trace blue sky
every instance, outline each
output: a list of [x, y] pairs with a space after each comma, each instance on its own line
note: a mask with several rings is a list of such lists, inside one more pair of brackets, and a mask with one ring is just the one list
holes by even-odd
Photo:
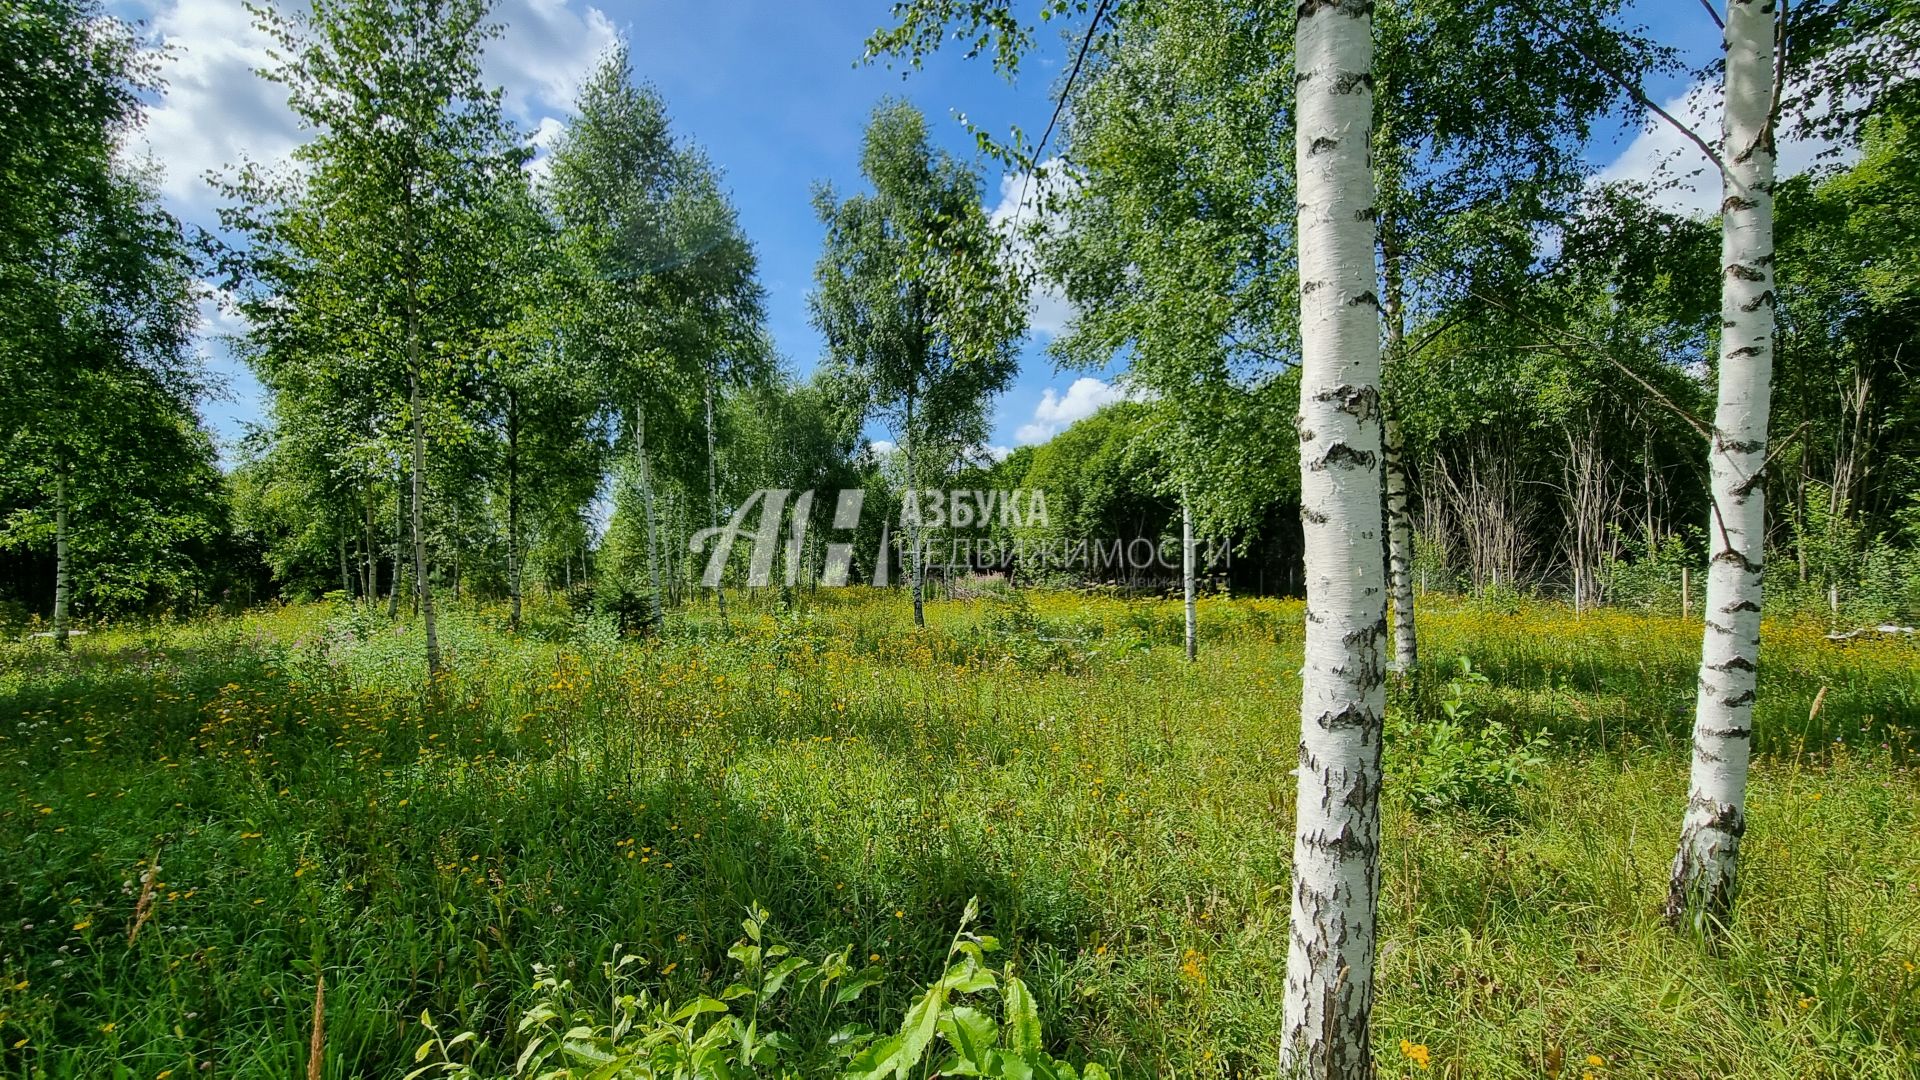
[[[1041, 32], [1017, 82], [1004, 81], [985, 58], [967, 61], [957, 51], [939, 54], [907, 77], [882, 65], [857, 65], [865, 36], [888, 16], [888, 0], [497, 0], [496, 15], [506, 32], [488, 53], [488, 74], [506, 88], [509, 112], [529, 133], [557, 131], [579, 80], [617, 34], [630, 41], [636, 74], [661, 90], [680, 135], [701, 144], [724, 172], [743, 224], [758, 250], [772, 333], [790, 368], [810, 372], [822, 346], [807, 321], [806, 297], [822, 233], [808, 202], [812, 185], [823, 179], [844, 190], [859, 187], [857, 160], [862, 128], [875, 103], [886, 94], [904, 96], [925, 111], [938, 142], [968, 158], [974, 146], [957, 115], [1000, 133], [1017, 123], [1035, 137], [1046, 124], [1054, 91], [1074, 45], [1062, 37], [1083, 25], [1053, 23]], [[189, 223], [213, 226], [215, 197], [200, 175], [245, 155], [272, 162], [300, 139], [278, 89], [250, 74], [266, 57], [239, 0], [114, 0], [114, 9], [175, 49], [165, 68], [170, 91], [152, 112], [140, 147], [165, 169], [163, 195]], [[1108, 373], [1055, 372], [1043, 345], [1064, 312], [1046, 304], [1026, 347], [1019, 381], [996, 404], [991, 444], [1002, 447], [1040, 440], [1116, 396]], [[218, 341], [241, 328], [209, 302], [203, 308], [209, 362], [229, 383], [227, 398], [206, 405], [207, 420], [228, 440], [263, 412], [257, 386]], [[1646, 175], [1679, 139], [1642, 131], [1638, 117], [1624, 116], [1589, 151], [1594, 162], [1615, 176]], [[1639, 17], [1697, 63], [1717, 50], [1718, 32], [1698, 5], [1662, 0], [1638, 4]], [[988, 165], [982, 201], [990, 209], [1015, 202], [1016, 181]], [[1660, 78], [1646, 86], [1656, 101], [1680, 101], [1690, 89], [1685, 78]]]

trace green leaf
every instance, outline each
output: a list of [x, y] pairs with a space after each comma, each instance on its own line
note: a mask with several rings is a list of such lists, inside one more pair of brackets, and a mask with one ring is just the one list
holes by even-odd
[[669, 1016], [668, 1022], [676, 1024], [700, 1014], [714, 1012], [728, 1012], [728, 1005], [711, 997], [700, 997], [680, 1007]]
[[842, 1075], [842, 1080], [883, 1080], [887, 1077], [904, 1073], [907, 1067], [901, 1064], [903, 1041], [900, 1035], [890, 1035], [874, 1041], [851, 1060]]
[[961, 961], [950, 966], [938, 985], [955, 993], [974, 993], [993, 989], [997, 983], [992, 971], [984, 966], [972, 955], [965, 955]]
[[907, 1013], [901, 1028], [900, 1075], [919, 1062], [936, 1034], [941, 1012], [947, 996], [944, 986], [937, 984], [928, 989]]
[[778, 991], [792, 974], [808, 966], [809, 961], [799, 957], [790, 957], [772, 968], [766, 975], [763, 993], [769, 998]]
[[999, 1031], [993, 1019], [985, 1013], [970, 1006], [960, 1005], [948, 1010], [940, 1019], [939, 1030], [967, 1066], [970, 1074], [986, 1073], [989, 1056], [998, 1039]]
[[1008, 974], [1003, 987], [1007, 1044], [1010, 1049], [1023, 1056], [1039, 1054], [1042, 1044], [1042, 1032], [1036, 1002], [1023, 981]]
[[855, 1000], [867, 989], [884, 981], [885, 975], [884, 970], [877, 965], [868, 967], [846, 980], [837, 991], [834, 998], [834, 1006], [843, 1005]]

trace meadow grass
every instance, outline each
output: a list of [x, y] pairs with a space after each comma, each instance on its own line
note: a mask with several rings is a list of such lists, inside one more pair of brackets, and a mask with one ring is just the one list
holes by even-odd
[[[936, 969], [969, 897], [1039, 1000], [1050, 1047], [1140, 1077], [1269, 1074], [1275, 1059], [1285, 955], [1301, 617], [1297, 602], [1203, 600], [1200, 663], [1181, 661], [1179, 604], [1070, 595], [931, 605], [929, 629], [912, 631], [900, 594], [838, 589], [755, 606], [738, 597], [727, 627], [703, 610], [679, 614], [663, 639], [624, 642], [548, 603], [513, 637], [497, 608], [455, 608], [441, 631], [452, 670], [425, 694], [418, 633], [335, 603], [273, 608], [234, 619], [98, 631], [61, 656], [41, 642], [0, 645], [0, 1074], [37, 1077], [305, 1076], [316, 973], [327, 976], [325, 1077], [398, 1077], [410, 1064], [422, 1010], [487, 1040], [487, 1061], [511, 1063], [536, 962], [553, 965], [590, 989], [617, 945], [642, 954], [644, 980], [687, 995], [728, 979], [726, 952], [750, 903], [766, 905], [773, 934], [809, 955], [850, 944], [889, 976], [854, 1011], [885, 1028]], [[1920, 1063], [1920, 788], [1910, 741], [1920, 720], [1920, 647], [1892, 640], [1829, 644], [1814, 623], [1769, 622], [1764, 635], [1757, 750], [1738, 910], [1719, 949], [1669, 934], [1658, 919], [1683, 796], [1699, 626], [1679, 619], [1426, 598], [1418, 691], [1396, 689], [1393, 710], [1417, 724], [1434, 715], [1458, 656], [1490, 677], [1461, 690], [1476, 718], [1549, 737], [1509, 813], [1414, 812], [1395, 761], [1417, 750], [1390, 741], [1375, 1051], [1383, 1076], [1913, 1077]], [[783, 1019], [802, 1040], [827, 1038], [798, 1013]]]

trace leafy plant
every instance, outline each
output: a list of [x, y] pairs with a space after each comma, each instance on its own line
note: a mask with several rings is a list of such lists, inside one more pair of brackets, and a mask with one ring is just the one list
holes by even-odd
[[[816, 961], [793, 955], [786, 946], [766, 942], [767, 909], [753, 904], [742, 924], [745, 934], [727, 953], [739, 966], [739, 977], [716, 997], [701, 995], [683, 1001], [627, 988], [644, 960], [619, 951], [602, 967], [611, 993], [604, 1007], [584, 1001], [574, 985], [543, 965], [536, 966], [535, 1003], [523, 1016], [517, 1030], [527, 1041], [508, 1073], [479, 1069], [485, 1046], [472, 1030], [444, 1037], [429, 1013], [420, 1017], [428, 1036], [415, 1052], [416, 1067], [404, 1080], [436, 1076], [455, 1080], [536, 1077], [540, 1080], [631, 1080], [667, 1076], [697, 1080], [745, 1075], [817, 1075], [839, 1070], [844, 1080], [903, 1077], [942, 1052], [939, 1075], [1104, 1080], [1109, 1074], [1095, 1063], [1081, 1072], [1045, 1053], [1035, 999], [1018, 977], [991, 969], [985, 956], [999, 948], [996, 939], [969, 931], [978, 914], [978, 899], [969, 902], [947, 954], [946, 972], [915, 999], [896, 1034], [881, 1035], [853, 1022], [836, 1028], [821, 1055], [777, 1027], [781, 1004], [790, 1010], [806, 1001], [825, 1012], [849, 1005], [885, 976], [877, 965], [855, 970], [849, 946]], [[1001, 1020], [960, 998], [996, 992], [1003, 998]]]
[[1518, 793], [1531, 782], [1531, 771], [1542, 765], [1549, 741], [1544, 729], [1526, 738], [1496, 720], [1476, 724], [1477, 713], [1470, 701], [1474, 693], [1492, 682], [1464, 656], [1459, 658], [1440, 705], [1442, 717], [1423, 723], [1403, 717], [1392, 732], [1397, 752], [1391, 756], [1388, 770], [1415, 811], [1429, 814], [1458, 811], [1497, 819], [1511, 817], [1518, 811]]

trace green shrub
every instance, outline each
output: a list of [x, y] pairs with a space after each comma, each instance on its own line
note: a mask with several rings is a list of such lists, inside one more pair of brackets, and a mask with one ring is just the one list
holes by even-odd
[[1388, 777], [1401, 788], [1410, 806], [1418, 813], [1462, 812], [1491, 819], [1510, 818], [1518, 811], [1518, 793], [1531, 782], [1531, 772], [1543, 764], [1548, 742], [1544, 729], [1525, 739], [1498, 721], [1475, 722], [1478, 716], [1470, 700], [1472, 693], [1491, 684], [1488, 676], [1474, 669], [1469, 658], [1461, 656], [1440, 705], [1442, 717], [1423, 723], [1403, 717], [1391, 734], [1396, 751], [1389, 756]]
[[[840, 1075], [844, 1080], [908, 1077], [925, 1062], [938, 1062], [933, 1075], [1060, 1080], [1107, 1080], [1107, 1070], [1092, 1062], [1082, 1071], [1045, 1053], [1035, 999], [1021, 980], [987, 962], [998, 942], [968, 929], [978, 916], [978, 899], [970, 900], [947, 953], [945, 973], [914, 998], [897, 1033], [880, 1034], [854, 1023], [831, 1025], [833, 1011], [851, 1004], [885, 977], [876, 965], [855, 970], [850, 945], [817, 961], [793, 955], [786, 946], [767, 943], [767, 910], [754, 904], [742, 924], [746, 935], [729, 949], [740, 976], [718, 994], [679, 1002], [644, 991], [625, 992], [642, 960], [618, 950], [602, 970], [612, 989], [607, 1003], [589, 1002], [550, 968], [536, 965], [535, 1003], [522, 1016], [517, 1031], [527, 1041], [508, 1071], [479, 1067], [487, 1048], [472, 1030], [446, 1038], [426, 1012], [420, 1020], [430, 1037], [418, 1047], [407, 1080], [435, 1076], [457, 1080], [534, 1077], [544, 1080], [633, 1080], [668, 1076], [693, 1080], [754, 1076]], [[833, 1032], [821, 1045], [806, 1045], [782, 1029], [781, 1021], [805, 1013], [809, 1030]], [[980, 1007], [991, 994], [999, 997], [999, 1020]]]

